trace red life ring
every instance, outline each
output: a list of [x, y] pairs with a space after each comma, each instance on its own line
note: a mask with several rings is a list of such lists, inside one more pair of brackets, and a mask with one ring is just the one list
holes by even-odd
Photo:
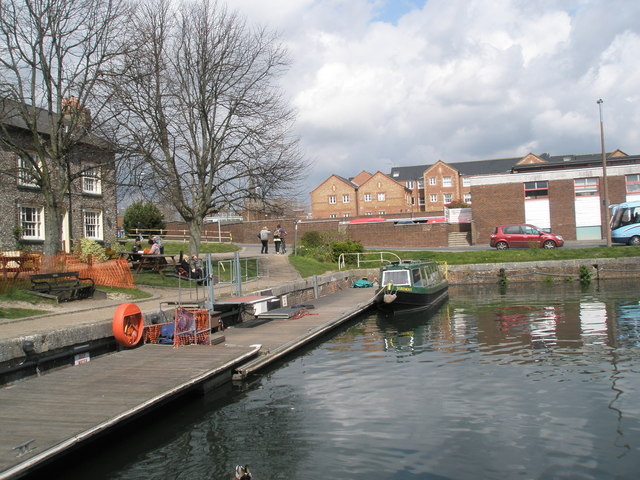
[[143, 337], [144, 321], [141, 311], [138, 306], [132, 303], [123, 303], [117, 308], [112, 321], [112, 331], [115, 338], [118, 343], [123, 346], [130, 347], [136, 346]]

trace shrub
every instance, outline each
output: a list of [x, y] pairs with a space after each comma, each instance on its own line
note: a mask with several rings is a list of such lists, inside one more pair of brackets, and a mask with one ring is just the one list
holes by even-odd
[[450, 203], [445, 205], [445, 207], [450, 208], [471, 208], [471, 205], [459, 200], [455, 200]]
[[308, 231], [303, 234], [301, 241], [301, 246], [309, 248], [317, 248], [322, 246], [322, 237], [320, 231]]
[[74, 250], [74, 255], [81, 259], [84, 263], [89, 261], [89, 256], [91, 256], [93, 262], [103, 262], [108, 260], [108, 256], [105, 252], [105, 249], [99, 245], [96, 241], [86, 238], [82, 238]]
[[123, 227], [127, 233], [133, 232], [137, 228], [145, 230], [145, 235], [153, 233], [160, 233], [160, 230], [165, 229], [165, 224], [164, 217], [156, 205], [150, 202], [145, 203], [139, 202], [135, 202], [126, 208], [123, 217]]
[[[348, 240], [346, 241], [340, 241], [332, 242], [330, 245], [331, 256], [333, 261], [337, 262], [341, 254], [345, 253], [362, 253], [364, 250], [363, 245], [359, 242]], [[355, 259], [351, 256], [347, 255], [345, 258], [345, 263], [352, 263]]]

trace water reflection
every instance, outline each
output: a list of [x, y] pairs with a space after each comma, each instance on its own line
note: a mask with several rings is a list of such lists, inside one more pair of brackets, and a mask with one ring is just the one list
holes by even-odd
[[228, 479], [235, 464], [248, 463], [259, 479], [347, 478], [352, 479], [487, 479], [528, 478], [635, 479], [640, 468], [640, 316], [640, 301], [634, 285], [599, 283], [586, 290], [576, 285], [509, 286], [502, 292], [495, 286], [451, 287], [448, 301], [432, 311], [394, 318], [375, 312], [366, 315], [323, 343], [290, 359], [270, 372], [218, 398], [209, 397], [181, 405], [160, 417], [155, 425], [133, 433], [118, 446], [93, 453], [84, 466], [80, 463], [63, 478], [126, 479]]

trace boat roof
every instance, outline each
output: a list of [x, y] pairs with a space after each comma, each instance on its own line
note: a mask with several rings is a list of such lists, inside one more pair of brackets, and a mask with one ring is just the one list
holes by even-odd
[[412, 260], [404, 260], [400, 262], [393, 262], [389, 264], [382, 267], [383, 270], [397, 270], [408, 269], [417, 267], [421, 266], [425, 264], [437, 264], [437, 262], [433, 260], [423, 259], [416, 259]]

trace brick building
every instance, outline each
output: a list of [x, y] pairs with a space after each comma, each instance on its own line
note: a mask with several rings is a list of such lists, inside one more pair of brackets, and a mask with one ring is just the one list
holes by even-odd
[[[65, 251], [69, 252], [73, 242], [85, 237], [101, 242], [115, 237], [117, 212], [115, 180], [114, 154], [106, 142], [93, 135], [89, 134], [84, 136], [84, 141], [78, 143], [70, 155], [67, 171], [63, 173], [67, 178], [76, 178], [71, 182], [70, 193], [65, 196], [62, 223], [62, 244]], [[4, 146], [0, 140], [0, 181], [2, 185], [0, 192], [0, 250], [12, 250], [16, 248], [16, 239], [13, 234], [18, 226], [21, 230], [20, 244], [29, 246], [34, 250], [42, 250], [46, 236], [44, 192], [29, 172], [31, 167], [26, 159], [21, 158]], [[10, 135], [12, 141], [23, 145], [26, 152], [30, 149], [30, 132], [21, 127], [20, 121], [13, 121], [7, 116], [4, 121], [5, 133]], [[41, 130], [41, 135], [47, 135], [46, 126], [43, 122]], [[52, 167], [51, 171], [57, 174], [62, 173]]]
[[411, 190], [380, 172], [373, 174], [363, 171], [351, 180], [333, 174], [310, 193], [312, 218], [327, 218], [331, 219], [346, 218], [361, 216], [372, 216], [394, 214], [410, 214], [413, 210]]
[[[528, 162], [514, 166], [511, 173], [475, 176], [470, 178], [474, 220], [473, 243], [487, 243], [494, 227], [499, 224], [514, 223], [530, 223], [542, 228], [547, 228], [569, 240], [601, 239], [603, 235], [602, 223], [605, 217], [602, 183], [603, 168], [601, 154], [590, 155], [538, 156], [528, 155]], [[607, 170], [608, 204], [640, 200], [640, 156], [631, 156], [617, 150], [607, 155]]]

